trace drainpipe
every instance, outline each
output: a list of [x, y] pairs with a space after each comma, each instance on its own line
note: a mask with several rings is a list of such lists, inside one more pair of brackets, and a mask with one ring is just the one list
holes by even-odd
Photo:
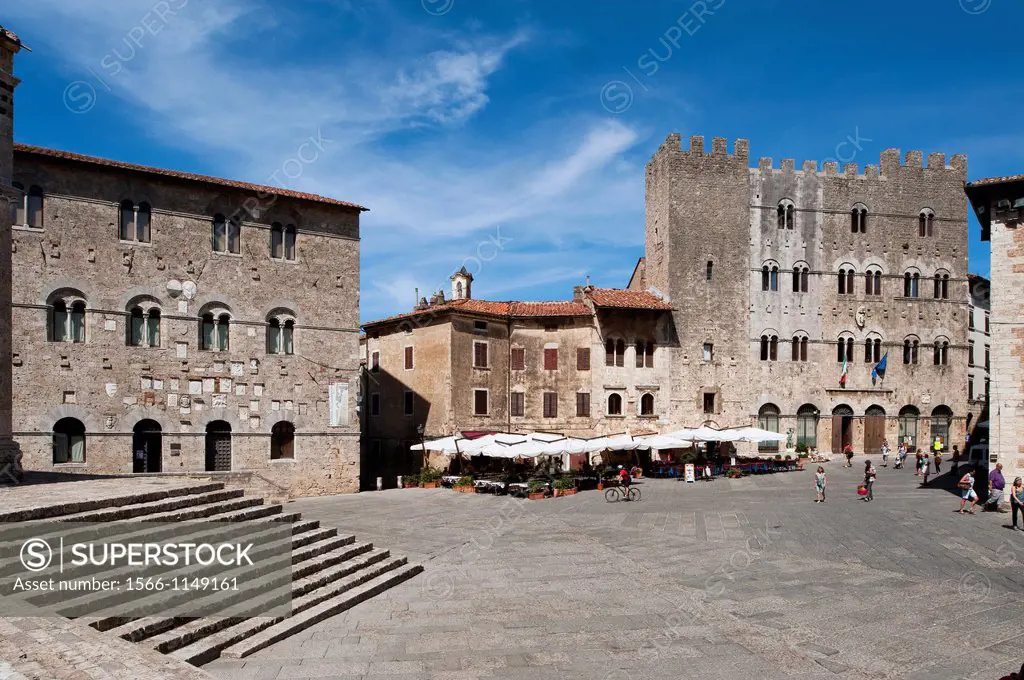
[[509, 316], [506, 321], [507, 331], [507, 360], [506, 383], [506, 408], [507, 424], [506, 431], [511, 433], [511, 354], [511, 348], [512, 320]]

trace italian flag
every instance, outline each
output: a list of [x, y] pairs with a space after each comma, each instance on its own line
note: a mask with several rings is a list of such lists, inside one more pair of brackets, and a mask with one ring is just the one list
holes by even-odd
[[845, 388], [848, 374], [848, 363], [846, 358], [844, 358], [841, 375], [839, 379], [839, 385]]

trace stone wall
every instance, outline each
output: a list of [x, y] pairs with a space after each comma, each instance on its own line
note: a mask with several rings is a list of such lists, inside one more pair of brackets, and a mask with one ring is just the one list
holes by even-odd
[[[160, 425], [163, 472], [200, 472], [206, 469], [206, 425], [219, 420], [231, 425], [231, 471], [255, 471], [288, 497], [358, 490], [358, 424], [354, 395], [358, 386], [359, 209], [283, 197], [262, 198], [263, 207], [241, 223], [240, 254], [211, 252], [212, 215], [234, 215], [253, 192], [205, 183], [46, 157], [26, 150], [15, 155], [15, 180], [45, 189], [44, 228], [14, 228], [15, 341], [14, 346], [15, 427], [29, 469], [117, 473], [133, 471], [133, 429], [143, 419]], [[86, 462], [54, 465], [51, 433], [57, 420], [74, 417], [86, 425]], [[60, 300], [85, 301], [85, 342], [52, 342], [54, 305]], [[125, 199], [152, 205], [150, 243], [119, 240], [119, 203]], [[159, 347], [128, 346], [128, 311], [139, 303], [161, 311]], [[209, 309], [230, 314], [228, 351], [199, 350], [199, 316]], [[270, 258], [270, 225], [274, 222], [295, 224], [298, 230], [295, 260]], [[294, 319], [294, 354], [269, 354], [266, 341], [270, 318]], [[294, 458], [270, 461], [271, 428], [282, 420], [295, 427]], [[349, 387], [337, 428], [329, 426], [330, 384], [345, 383]]]
[[989, 433], [990, 451], [1004, 466], [1004, 475], [1011, 480], [1016, 476], [1024, 476], [1024, 445], [1020, 436], [1024, 431], [1024, 332], [1021, 321], [1024, 316], [1024, 242], [1024, 230], [1017, 221], [1011, 229], [1005, 221], [992, 221], [990, 234], [991, 252], [990, 270], [992, 283], [991, 294], [991, 372]]

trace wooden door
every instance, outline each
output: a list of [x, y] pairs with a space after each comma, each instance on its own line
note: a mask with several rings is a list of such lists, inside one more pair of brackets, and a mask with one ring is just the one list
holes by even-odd
[[879, 452], [882, 443], [885, 437], [885, 416], [879, 415], [867, 415], [864, 420], [865, 425], [864, 444], [865, 453], [869, 455]]
[[833, 415], [832, 420], [832, 453], [839, 454], [843, 452], [843, 423], [844, 417], [839, 415]]

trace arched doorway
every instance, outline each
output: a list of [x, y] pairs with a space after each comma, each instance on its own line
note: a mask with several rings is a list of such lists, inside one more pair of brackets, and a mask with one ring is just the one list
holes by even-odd
[[271, 460], [284, 459], [294, 459], [294, 447], [295, 427], [291, 422], [285, 421], [280, 421], [273, 426], [271, 432]]
[[945, 451], [949, 450], [949, 430], [953, 415], [951, 409], [944, 405], [939, 405], [932, 410], [930, 444], [929, 448], [934, 450], [934, 444], [937, 438], [941, 440], [941, 450]]
[[899, 438], [900, 442], [906, 444], [908, 450], [913, 451], [917, 446], [917, 438], [919, 410], [910, 404], [902, 407], [899, 413]]
[[882, 443], [885, 439], [885, 410], [881, 407], [877, 405], [871, 405], [865, 410], [864, 429], [864, 450], [866, 454], [869, 454], [880, 451]]
[[796, 443], [798, 448], [806, 447], [808, 449], [817, 449], [817, 429], [819, 413], [817, 408], [811, 404], [805, 404], [797, 410], [797, 420]]
[[162, 429], [159, 423], [150, 419], [145, 419], [138, 422], [133, 429], [132, 457], [134, 473], [160, 472], [162, 465]]
[[852, 408], [844, 403], [835, 407], [832, 412], [832, 453], [841, 453], [848, 444], [852, 446], [853, 424], [853, 419], [854, 413]]
[[220, 420], [210, 422], [206, 428], [205, 446], [206, 452], [206, 471], [231, 471], [231, 427], [229, 423]]
[[[772, 403], [764, 404], [759, 410], [758, 417], [758, 427], [771, 432], [780, 433], [780, 409]], [[765, 441], [759, 443], [758, 450], [762, 452], [777, 452], [779, 448], [779, 441]]]
[[52, 448], [53, 464], [71, 463], [86, 463], [86, 431], [85, 426], [80, 420], [69, 417], [58, 420], [53, 427]]

